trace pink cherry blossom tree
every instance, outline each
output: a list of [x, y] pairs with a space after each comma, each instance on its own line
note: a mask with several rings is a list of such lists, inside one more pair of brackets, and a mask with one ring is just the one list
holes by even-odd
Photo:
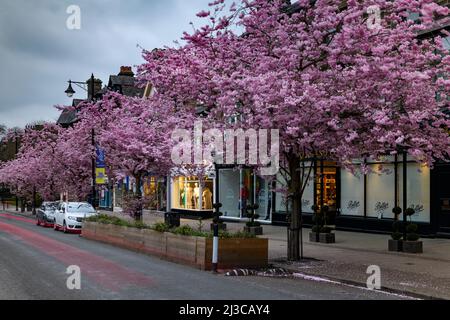
[[[288, 257], [292, 260], [299, 259], [299, 229], [301, 225], [301, 198], [311, 171], [303, 162], [326, 158], [351, 169], [353, 159], [375, 158], [407, 151], [418, 161], [432, 165], [438, 159], [448, 159], [450, 151], [449, 120], [444, 111], [448, 111], [447, 97], [449, 89], [448, 77], [450, 60], [439, 36], [432, 39], [418, 39], [419, 33], [431, 27], [433, 20], [448, 14], [448, 9], [435, 4], [430, 0], [394, 1], [345, 1], [319, 1], [300, 0], [293, 6], [286, 0], [245, 0], [231, 6], [230, 13], [226, 13], [224, 0], [212, 2], [210, 11], [203, 11], [198, 15], [208, 20], [209, 24], [183, 36], [185, 43], [174, 48], [144, 52], [145, 63], [140, 67], [142, 81], [152, 81], [160, 94], [176, 101], [177, 105], [186, 106], [193, 101], [206, 107], [209, 111], [208, 119], [219, 127], [276, 128], [281, 130], [282, 173], [286, 175], [288, 195], [292, 202], [292, 206]], [[375, 5], [382, 14], [379, 25], [369, 25], [368, 9]], [[421, 24], [407, 18], [412, 13], [421, 13]], [[230, 124], [228, 119], [238, 116], [238, 124]]]

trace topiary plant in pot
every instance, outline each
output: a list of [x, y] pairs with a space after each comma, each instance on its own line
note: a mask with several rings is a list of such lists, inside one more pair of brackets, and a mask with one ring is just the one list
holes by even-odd
[[314, 214], [312, 220], [314, 224], [311, 231], [309, 235], [309, 238], [310, 242], [319, 242], [320, 240], [320, 232], [324, 224], [323, 216], [322, 216], [318, 206], [314, 205], [311, 208]]
[[244, 228], [244, 232], [249, 233], [255, 235], [262, 235], [263, 233], [263, 229], [260, 222], [256, 221], [259, 217], [259, 216], [256, 212], [256, 211], [259, 207], [258, 203], [253, 205], [248, 205], [246, 209], [247, 211], [247, 218], [249, 218], [249, 220]]
[[[418, 240], [420, 239], [419, 232], [419, 228], [417, 224], [410, 222], [406, 227], [406, 240], [403, 241], [403, 251], [409, 253], [423, 253], [423, 242]], [[410, 208], [406, 210], [406, 214], [410, 217], [415, 213], [414, 209]]]
[[[401, 232], [401, 227], [402, 225], [400, 221], [396, 220], [393, 224], [392, 227], [393, 231], [391, 235], [391, 239], [389, 239], [388, 246], [389, 251], [398, 252], [402, 251], [402, 246], [403, 242], [402, 239], [403, 235]], [[401, 208], [397, 207], [399, 209], [401, 214]], [[393, 211], [396, 209], [395, 207]]]

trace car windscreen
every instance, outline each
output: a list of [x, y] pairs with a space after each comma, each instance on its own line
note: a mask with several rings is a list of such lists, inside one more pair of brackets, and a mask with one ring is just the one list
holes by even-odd
[[96, 212], [94, 208], [89, 204], [79, 204], [75, 205], [68, 205], [68, 212], [75, 213], [94, 213]]

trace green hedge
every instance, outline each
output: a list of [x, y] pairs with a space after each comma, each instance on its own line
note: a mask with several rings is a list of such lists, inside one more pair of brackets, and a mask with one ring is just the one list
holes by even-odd
[[[212, 238], [214, 233], [210, 232], [204, 232], [196, 230], [189, 226], [185, 225], [179, 227], [173, 228], [164, 223], [158, 223], [150, 226], [143, 223], [139, 221], [135, 221], [131, 222], [120, 218], [119, 217], [102, 214], [100, 215], [94, 216], [85, 220], [89, 222], [94, 222], [104, 224], [109, 224], [126, 227], [142, 229], [148, 229], [153, 230], [159, 232], [167, 232], [175, 234], [188, 236], [207, 237]], [[232, 238], [255, 238], [255, 235], [241, 231], [235, 232], [233, 233], [225, 231], [219, 231], [219, 237], [223, 239]]]

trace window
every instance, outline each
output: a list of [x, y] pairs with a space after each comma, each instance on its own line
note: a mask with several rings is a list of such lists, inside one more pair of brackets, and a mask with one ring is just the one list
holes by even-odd
[[222, 205], [221, 212], [227, 217], [231, 217], [240, 218], [240, 211], [241, 207], [240, 196], [240, 171], [231, 169], [223, 169], [219, 171], [219, 201]]
[[[407, 172], [407, 202], [408, 208], [412, 208], [417, 212], [410, 218], [415, 222], [421, 222], [430, 223], [430, 169], [427, 167], [417, 163], [408, 163]], [[399, 203], [401, 207], [403, 203], [403, 165], [399, 163]]]
[[346, 169], [341, 169], [341, 215], [358, 216], [364, 216], [364, 175], [360, 172], [354, 174]]
[[372, 172], [367, 175], [367, 217], [384, 218], [394, 218], [392, 210], [395, 206], [395, 185], [396, 181], [394, 172], [395, 172], [394, 164], [378, 164], [373, 164], [369, 165], [372, 170]]
[[197, 177], [176, 177], [173, 179], [172, 192], [172, 206], [174, 209], [197, 210], [212, 210], [213, 198], [213, 181], [210, 179], [205, 179], [202, 184]]
[[332, 162], [325, 161], [323, 162], [318, 162], [317, 168], [316, 179], [316, 203], [320, 209], [322, 202], [324, 206], [328, 206], [330, 211], [337, 211], [337, 172], [336, 163]]

